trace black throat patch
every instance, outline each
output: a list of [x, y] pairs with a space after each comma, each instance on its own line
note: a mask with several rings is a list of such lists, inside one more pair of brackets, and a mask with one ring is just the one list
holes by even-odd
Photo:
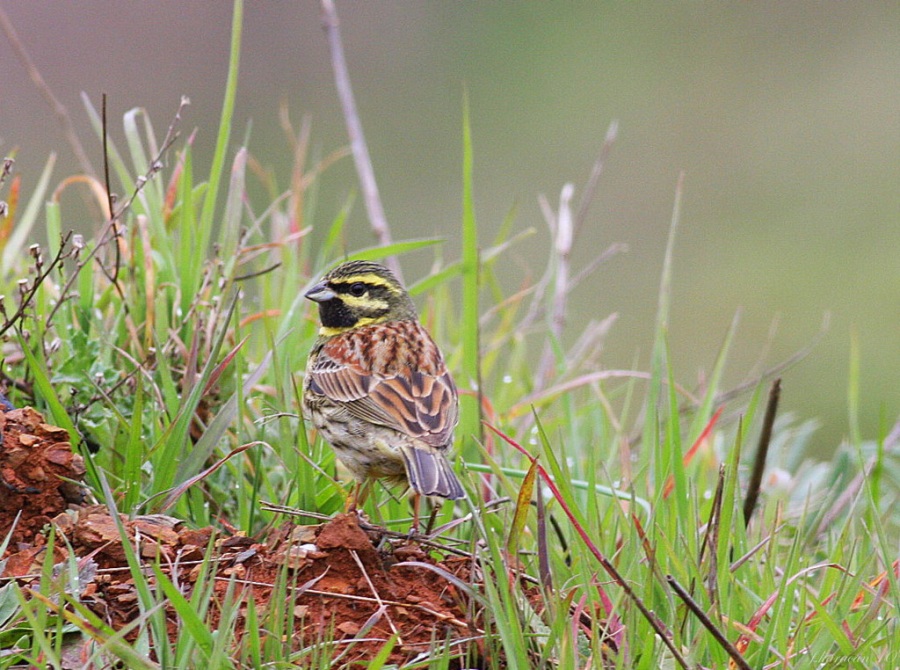
[[333, 299], [319, 303], [319, 312], [321, 325], [327, 328], [336, 328], [340, 329], [353, 327], [359, 319], [359, 316], [351, 311], [345, 303], [337, 297]]

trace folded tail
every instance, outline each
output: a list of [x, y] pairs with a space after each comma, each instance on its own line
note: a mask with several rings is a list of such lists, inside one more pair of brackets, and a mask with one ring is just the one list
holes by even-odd
[[436, 496], [453, 500], [465, 498], [465, 492], [443, 452], [435, 449], [430, 449], [408, 446], [401, 449], [405, 464], [410, 487], [418, 494], [426, 496]]

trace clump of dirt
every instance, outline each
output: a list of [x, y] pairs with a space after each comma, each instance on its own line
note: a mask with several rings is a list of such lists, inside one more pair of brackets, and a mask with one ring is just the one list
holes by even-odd
[[471, 637], [475, 631], [467, 615], [468, 599], [458, 586], [466, 583], [469, 561], [463, 558], [436, 559], [419, 544], [403, 539], [394, 545], [379, 528], [363, 529], [356, 514], [343, 514], [322, 526], [295, 526], [287, 538], [274, 547], [269, 559], [259, 566], [263, 574], [275, 576], [283, 564], [294, 572], [295, 594], [294, 615], [299, 618], [297, 630], [308, 644], [328, 637], [353, 646], [345, 661], [364, 660], [372, 657], [393, 634], [398, 637], [393, 662], [407, 661], [431, 649], [436, 641], [447, 640], [452, 651], [460, 652], [459, 640]]
[[[165, 515], [113, 516], [105, 506], [74, 506], [82, 491], [66, 480], [78, 480], [84, 473], [83, 460], [71, 451], [67, 431], [45, 424], [38, 413], [27, 408], [0, 415], [4, 447], [0, 451], [0, 540], [7, 533], [18, 510], [22, 512], [6, 554], [2, 577], [14, 578], [24, 587], [37, 587], [46, 561], [47, 541], [41, 530], [53, 526], [58, 539], [52, 544], [55, 582], [118, 631], [140, 616], [139, 597], [122, 542], [135, 549], [148, 574], [158, 564], [188, 599], [203, 571], [203, 558], [208, 556], [207, 569], [214, 571], [213, 603], [209, 610], [210, 628], [217, 628], [225, 601], [238, 602], [239, 612], [233, 635], [236, 650], [246, 632], [248, 608], [252, 606], [259, 631], [283, 629], [272, 617], [292, 625], [291, 643], [294, 651], [327, 642], [343, 666], [371, 659], [391, 637], [396, 639], [389, 663], [402, 664], [437, 649], [464, 659], [470, 639], [477, 638], [468, 595], [471, 562], [364, 523], [354, 514], [343, 514], [322, 525], [304, 526], [285, 523], [257, 539], [224, 533], [210, 528], [192, 529], [180, 520]], [[182, 626], [173, 607], [167, 607], [168, 630], [173, 641]], [[75, 658], [93, 642], [86, 637], [72, 653]], [[77, 579], [66, 579], [65, 572], [77, 564]]]
[[[43, 417], [31, 407], [0, 413], [0, 542], [8, 536], [15, 522], [15, 527], [10, 538], [11, 543], [33, 542], [50, 520], [72, 504], [81, 502], [84, 495], [79, 484], [85, 473], [83, 458], [72, 451], [69, 434], [65, 429], [45, 423]], [[15, 518], [22, 513], [17, 523]]]

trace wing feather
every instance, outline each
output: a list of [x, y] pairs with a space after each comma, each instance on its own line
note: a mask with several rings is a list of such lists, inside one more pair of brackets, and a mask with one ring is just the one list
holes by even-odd
[[404, 357], [387, 348], [390, 335], [383, 332], [386, 327], [397, 326], [396, 322], [360, 329], [331, 339], [320, 350], [312, 367], [308, 372], [310, 390], [346, 407], [351, 414], [361, 419], [388, 427], [420, 440], [432, 447], [442, 448], [449, 447], [458, 418], [458, 393], [436, 345], [424, 329], [417, 323], [405, 324], [401, 334], [412, 355]]

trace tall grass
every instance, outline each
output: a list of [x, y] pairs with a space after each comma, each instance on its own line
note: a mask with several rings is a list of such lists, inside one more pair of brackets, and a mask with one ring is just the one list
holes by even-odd
[[[463, 206], [461, 259], [446, 259], [434, 240], [412, 240], [349, 254], [374, 259], [410, 253], [434, 255], [436, 272], [410, 284], [464, 391], [459, 439], [469, 501], [442, 507], [437, 524], [472, 515], [451, 534], [466, 543], [482, 576], [471, 604], [484, 634], [479, 653], [461, 661], [489, 667], [728, 667], [898, 667], [898, 462], [896, 429], [868, 441], [856, 431], [831, 464], [804, 464], [801, 457], [810, 426], [784, 416], [776, 426], [771, 458], [774, 465], [759, 507], [746, 527], [741, 512], [746, 468], [755, 450], [766, 378], [742, 397], [721, 386], [734, 329], [728, 331], [705, 387], [688, 391], [679, 384], [666, 342], [681, 190], [679, 185], [661, 282], [652, 364], [649, 372], [605, 370], [595, 358], [606, 329], [571, 318], [564, 333], [549, 325], [561, 294], [552, 289], [559, 263], [548, 258], [549, 280], [513, 294], [503, 292], [504, 252], [522, 238], [512, 218], [490, 245], [479, 239], [472, 197], [474, 155], [466, 107], [462, 125]], [[279, 519], [263, 499], [325, 516], [341, 510], [346, 492], [330, 449], [309, 435], [298, 415], [300, 375], [317, 326], [301, 291], [338, 258], [349, 206], [324, 221], [314, 207], [316, 177], [329, 164], [307, 165], [304, 132], [285, 126], [298, 163], [283, 183], [254, 169], [249, 147], [229, 153], [242, 13], [236, 4], [231, 59], [214, 160], [208, 174], [197, 176], [189, 138], [159, 137], [145, 112], [133, 109], [122, 119], [127, 151], [110, 146], [109, 162], [128, 204], [115, 215], [121, 232], [99, 220], [94, 237], [76, 245], [57, 197], [46, 200], [52, 160], [23, 213], [12, 212], [19, 230], [33, 231], [43, 217], [50, 253], [63, 252], [55, 281], [43, 281], [7, 334], [9, 347], [20, 353], [6, 363], [15, 405], [35, 405], [71, 433], [88, 464], [93, 497], [128, 515], [161, 510], [198, 525], [227, 523], [250, 534]], [[187, 597], [155, 566], [152, 582], [131, 551], [128, 555], [142, 608], [132, 643], [79, 604], [77, 589], [57, 589], [58, 598], [26, 598], [13, 582], [0, 583], [0, 668], [39, 662], [61, 668], [64, 636], [77, 633], [97, 642], [89, 661], [99, 667], [115, 658], [131, 667], [256, 667], [293, 662], [308, 667], [331, 667], [330, 640], [309, 641], [298, 653], [285, 644], [292, 608], [271, 612], [262, 637], [251, 605], [248, 634], [231, 645], [238, 605], [225, 598], [215, 630], [208, 621], [213, 569], [206, 563]], [[37, 269], [36, 258], [23, 253], [32, 233], [5, 238], [2, 279], [8, 316], [18, 279]], [[367, 505], [369, 515], [408, 525], [408, 503], [381, 490]], [[173, 641], [166, 631], [162, 602], [174, 607], [185, 626]], [[246, 182], [259, 178], [270, 200], [249, 202]], [[547, 378], [536, 379], [536, 363], [542, 351], [553, 352]], [[437, 655], [416, 667], [448, 667], [449, 657]], [[50, 551], [43, 567], [48, 590], [55, 579]], [[318, 247], [310, 241], [310, 226], [327, 231]], [[85, 109], [101, 132], [100, 116], [87, 98]], [[453, 313], [451, 296], [462, 292], [462, 312]], [[292, 586], [286, 574], [280, 587], [287, 602]], [[714, 636], [717, 630], [737, 651], [730, 651]], [[159, 665], [145, 661], [151, 647]], [[859, 402], [851, 392], [850, 415]]]

